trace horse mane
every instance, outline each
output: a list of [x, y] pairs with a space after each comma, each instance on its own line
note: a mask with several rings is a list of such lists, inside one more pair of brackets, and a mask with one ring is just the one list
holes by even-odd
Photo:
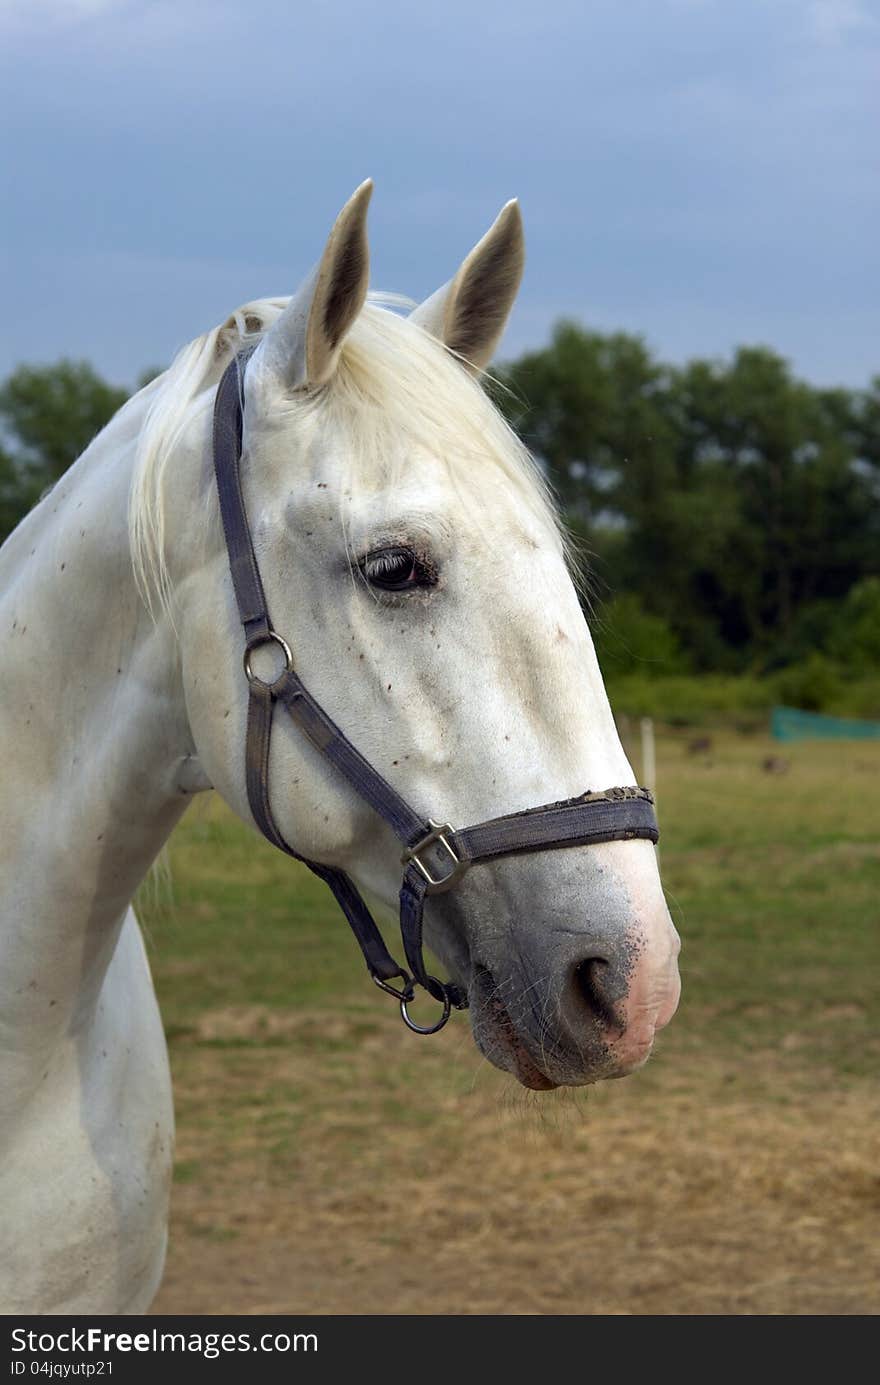
[[208, 393], [217, 383], [235, 350], [257, 339], [282, 311], [287, 299], [255, 300], [237, 309], [225, 322], [196, 338], [180, 350], [169, 368], [146, 386], [141, 393], [147, 404], [137, 443], [129, 497], [128, 520], [130, 548], [135, 579], [144, 600], [151, 612], [157, 599], [161, 609], [170, 610], [172, 588], [165, 556], [166, 515], [164, 482], [167, 469], [183, 432], [210, 401]]
[[[389, 445], [394, 434], [403, 434], [445, 463], [463, 499], [467, 496], [469, 473], [474, 464], [493, 466], [547, 525], [573, 571], [577, 566], [542, 471], [480, 384], [437, 340], [396, 311], [408, 301], [388, 295], [371, 294], [343, 345], [338, 368], [330, 385], [314, 394], [291, 395], [283, 407], [290, 417], [318, 412], [344, 428], [352, 443], [343, 491], [394, 485], [393, 468], [403, 449]], [[182, 348], [167, 371], [142, 391], [147, 405], [137, 444], [129, 501], [129, 535], [134, 575], [147, 605], [170, 609], [172, 586], [165, 559], [166, 516], [164, 479], [183, 433], [198, 416], [213, 406], [213, 390], [235, 351], [258, 342], [287, 305], [287, 298], [270, 298], [244, 304], [225, 321]]]

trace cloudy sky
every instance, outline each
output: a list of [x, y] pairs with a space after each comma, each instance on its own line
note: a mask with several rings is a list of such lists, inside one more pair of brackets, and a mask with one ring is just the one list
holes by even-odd
[[376, 179], [371, 218], [374, 286], [421, 297], [446, 279], [510, 195], [522, 199], [529, 249], [526, 279], [501, 355], [541, 345], [561, 314], [599, 328], [638, 330], [667, 359], [726, 354], [740, 342], [772, 344], [812, 381], [860, 385], [880, 370], [880, 168], [880, 0], [414, 0], [0, 0], [0, 82], [5, 98], [1, 376], [18, 362], [84, 356], [115, 382], [127, 383], [250, 297], [291, 292], [317, 256], [337, 209], [365, 175]]

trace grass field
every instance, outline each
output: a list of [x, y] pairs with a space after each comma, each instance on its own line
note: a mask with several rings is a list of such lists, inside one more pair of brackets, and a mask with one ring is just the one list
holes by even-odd
[[767, 740], [728, 732], [716, 735], [708, 752], [689, 754], [686, 735], [660, 735], [658, 753], [663, 877], [682, 940], [682, 1006], [645, 1071], [580, 1092], [527, 1093], [479, 1059], [463, 1015], [431, 1040], [412, 1037], [367, 977], [357, 948], [318, 881], [242, 827], [218, 803], [197, 804], [172, 841], [173, 904], [142, 906], [171, 1053], [178, 1119], [178, 1152], [168, 1270], [155, 1309], [166, 1312], [473, 1313], [874, 1313], [880, 1310], [880, 1178], [877, 1071], [880, 1060], [880, 743], [806, 743], [784, 747], [782, 772], [765, 772], [762, 761], [781, 752]]

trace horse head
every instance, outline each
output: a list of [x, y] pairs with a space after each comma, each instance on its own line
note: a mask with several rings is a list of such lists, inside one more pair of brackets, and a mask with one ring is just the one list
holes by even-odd
[[[297, 674], [359, 753], [424, 819], [463, 826], [635, 780], [618, 736], [567, 558], [565, 538], [538, 469], [480, 383], [508, 317], [523, 270], [523, 236], [519, 207], [511, 201], [449, 282], [407, 317], [368, 295], [367, 209], [372, 185], [364, 183], [338, 217], [316, 268], [293, 298], [254, 310], [246, 334], [250, 358], [243, 378], [241, 484], [256, 560], [275, 628], [283, 633]], [[537, 1089], [623, 1075], [641, 1064], [678, 1003], [677, 936], [667, 911], [650, 840], [610, 840], [482, 860], [448, 891], [427, 899], [425, 937], [470, 1007], [475, 1041], [491, 1061]], [[244, 820], [253, 821], [246, 785], [247, 686], [241, 672], [242, 633], [210, 475], [210, 435], [200, 414], [186, 444], [202, 455], [204, 539], [167, 525], [187, 714], [206, 775]], [[286, 717], [276, 727], [266, 770], [273, 822], [293, 851], [394, 907], [400, 886], [400, 844], [389, 826]], [[272, 683], [276, 648], [265, 643], [252, 654], [258, 677]]]

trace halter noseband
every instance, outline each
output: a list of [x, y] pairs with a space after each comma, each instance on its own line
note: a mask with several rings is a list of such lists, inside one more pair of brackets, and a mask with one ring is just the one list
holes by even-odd
[[[244, 372], [250, 352], [243, 352], [228, 365], [217, 388], [213, 426], [213, 459], [221, 515], [238, 610], [245, 634], [244, 671], [249, 688], [245, 757], [248, 800], [257, 825], [272, 844], [306, 865], [330, 887], [357, 939], [375, 984], [398, 999], [405, 1024], [416, 1033], [434, 1033], [444, 1026], [452, 1010], [468, 1006], [467, 996], [455, 983], [441, 981], [426, 972], [422, 948], [424, 897], [452, 889], [472, 865], [513, 854], [632, 839], [659, 840], [652, 796], [645, 788], [617, 787], [503, 816], [461, 830], [424, 818], [368, 763], [306, 689], [294, 669], [290, 646], [272, 627], [251, 537], [241, 483]], [[269, 754], [274, 704], [282, 703], [299, 729], [397, 835], [402, 844], [403, 879], [400, 894], [400, 928], [409, 974], [391, 958], [376, 924], [355, 885], [343, 871], [307, 859], [288, 846], [275, 823], [269, 800]], [[440, 1020], [426, 1028], [415, 1023], [407, 1012], [417, 982], [443, 1005]], [[252, 656], [258, 647], [275, 643], [284, 658], [284, 670], [269, 684], [253, 671]]]

